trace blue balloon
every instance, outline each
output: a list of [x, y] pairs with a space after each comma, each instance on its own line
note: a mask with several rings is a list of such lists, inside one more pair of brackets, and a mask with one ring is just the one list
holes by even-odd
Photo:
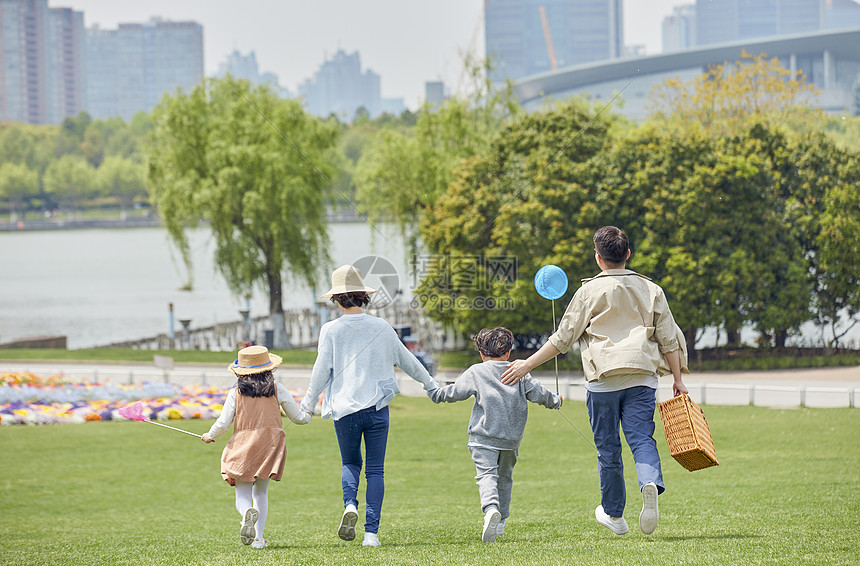
[[536, 290], [542, 297], [550, 300], [554, 300], [563, 296], [568, 288], [568, 278], [564, 271], [556, 265], [549, 264], [539, 269], [535, 276], [534, 282]]

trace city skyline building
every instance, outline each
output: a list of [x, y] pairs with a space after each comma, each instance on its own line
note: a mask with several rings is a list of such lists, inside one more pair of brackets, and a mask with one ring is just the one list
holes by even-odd
[[187, 93], [201, 81], [204, 75], [203, 58], [203, 27], [194, 21], [175, 22], [154, 18], [145, 23], [120, 23], [116, 29], [102, 29], [96, 25], [86, 29], [86, 110], [94, 118], [102, 119], [118, 116], [129, 122], [137, 112], [150, 112], [166, 93], [173, 94], [179, 89]]
[[501, 82], [508, 78], [515, 80], [527, 76], [576, 65], [619, 58], [624, 55], [623, 18], [622, 0], [487, 0], [485, 12], [485, 52], [494, 66], [491, 77], [494, 82]]
[[57, 124], [67, 117], [78, 114], [84, 107], [85, 102], [83, 76], [84, 62], [83, 52], [84, 40], [83, 13], [69, 8], [49, 8], [46, 0], [0, 0], [0, 121], [16, 121], [34, 124]]
[[686, 4], [674, 7], [671, 15], [665, 17], [662, 23], [662, 52], [670, 52], [694, 47], [697, 45], [696, 36], [696, 8], [695, 4]]
[[854, 28], [860, 27], [860, 4], [853, 0], [826, 0], [825, 7], [825, 29], [837, 29]]
[[269, 72], [260, 73], [255, 51], [251, 50], [248, 54], [242, 54], [237, 50], [233, 50], [218, 66], [218, 70], [214, 77], [223, 77], [228, 74], [232, 77], [247, 80], [253, 85], [265, 84], [272, 88], [281, 98], [290, 98], [291, 94], [287, 88], [280, 85], [279, 78], [276, 74]]
[[382, 112], [381, 77], [369, 69], [362, 72], [359, 52], [348, 53], [339, 48], [332, 58], [325, 60], [313, 77], [306, 79], [299, 89], [300, 95], [304, 97], [307, 111], [317, 116], [326, 117], [333, 114], [345, 121], [351, 121], [358, 109], [364, 107], [371, 118], [377, 117]]
[[675, 6], [671, 15], [665, 17], [662, 23], [662, 53], [716, 44], [819, 32], [819, 31], [860, 28], [860, 4], [854, 0], [696, 0], [696, 4]]
[[697, 45], [702, 46], [758, 38], [814, 32], [824, 28], [824, 16], [826, 0], [696, 0], [696, 29]]

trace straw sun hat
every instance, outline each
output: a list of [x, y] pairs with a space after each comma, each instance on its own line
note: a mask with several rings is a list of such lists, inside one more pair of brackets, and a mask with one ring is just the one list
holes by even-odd
[[335, 295], [346, 293], [356, 292], [375, 293], [376, 290], [365, 286], [361, 273], [358, 269], [351, 265], [343, 265], [335, 270], [332, 274], [332, 288], [320, 298], [329, 298]]
[[282, 358], [274, 354], [270, 354], [265, 346], [250, 346], [242, 349], [238, 353], [238, 358], [227, 368], [237, 375], [249, 375], [263, 372], [273, 370], [281, 364]]

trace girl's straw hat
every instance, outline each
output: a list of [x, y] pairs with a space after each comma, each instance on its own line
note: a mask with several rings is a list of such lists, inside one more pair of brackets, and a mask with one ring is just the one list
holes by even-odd
[[375, 293], [376, 290], [365, 286], [361, 273], [358, 269], [351, 265], [343, 265], [335, 270], [332, 274], [332, 288], [320, 298], [329, 298], [335, 295], [346, 293], [356, 292]]
[[265, 346], [250, 346], [242, 349], [238, 353], [238, 358], [227, 368], [237, 375], [249, 375], [263, 372], [273, 370], [281, 364], [282, 358], [274, 354], [270, 354]]

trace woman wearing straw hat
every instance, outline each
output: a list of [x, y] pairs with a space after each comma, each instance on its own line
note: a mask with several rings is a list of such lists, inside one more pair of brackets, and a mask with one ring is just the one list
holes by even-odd
[[236, 489], [236, 509], [242, 517], [240, 532], [240, 541], [255, 548], [266, 548], [266, 542], [263, 536], [268, 510], [268, 486], [270, 478], [278, 482], [282, 478], [286, 456], [285, 433], [282, 427], [280, 407], [293, 422], [307, 425], [311, 416], [302, 412], [286, 388], [274, 380], [273, 371], [280, 365], [282, 358], [269, 352], [264, 346], [250, 346], [239, 351], [237, 359], [227, 368], [237, 376], [237, 386], [229, 391], [220, 416], [208, 432], [201, 437], [203, 441], [209, 443], [226, 431], [235, 418], [234, 432], [222, 453], [221, 476]]
[[384, 492], [384, 461], [389, 425], [388, 405], [399, 392], [394, 371], [395, 365], [424, 386], [425, 392], [438, 387], [425, 368], [400, 341], [394, 329], [385, 320], [363, 313], [362, 308], [371, 302], [368, 295], [377, 291], [365, 286], [360, 271], [352, 265], [343, 265], [332, 273], [332, 288], [321, 298], [329, 298], [342, 310], [342, 316], [323, 325], [320, 331], [317, 360], [314, 365], [308, 390], [300, 406], [304, 412], [311, 412], [323, 392], [322, 418], [332, 418], [342, 458], [342, 483], [344, 507], [338, 534], [344, 540], [354, 540], [358, 514], [357, 494], [362, 463], [361, 442], [363, 436], [365, 442], [366, 514], [364, 546], [379, 546], [378, 531]]

